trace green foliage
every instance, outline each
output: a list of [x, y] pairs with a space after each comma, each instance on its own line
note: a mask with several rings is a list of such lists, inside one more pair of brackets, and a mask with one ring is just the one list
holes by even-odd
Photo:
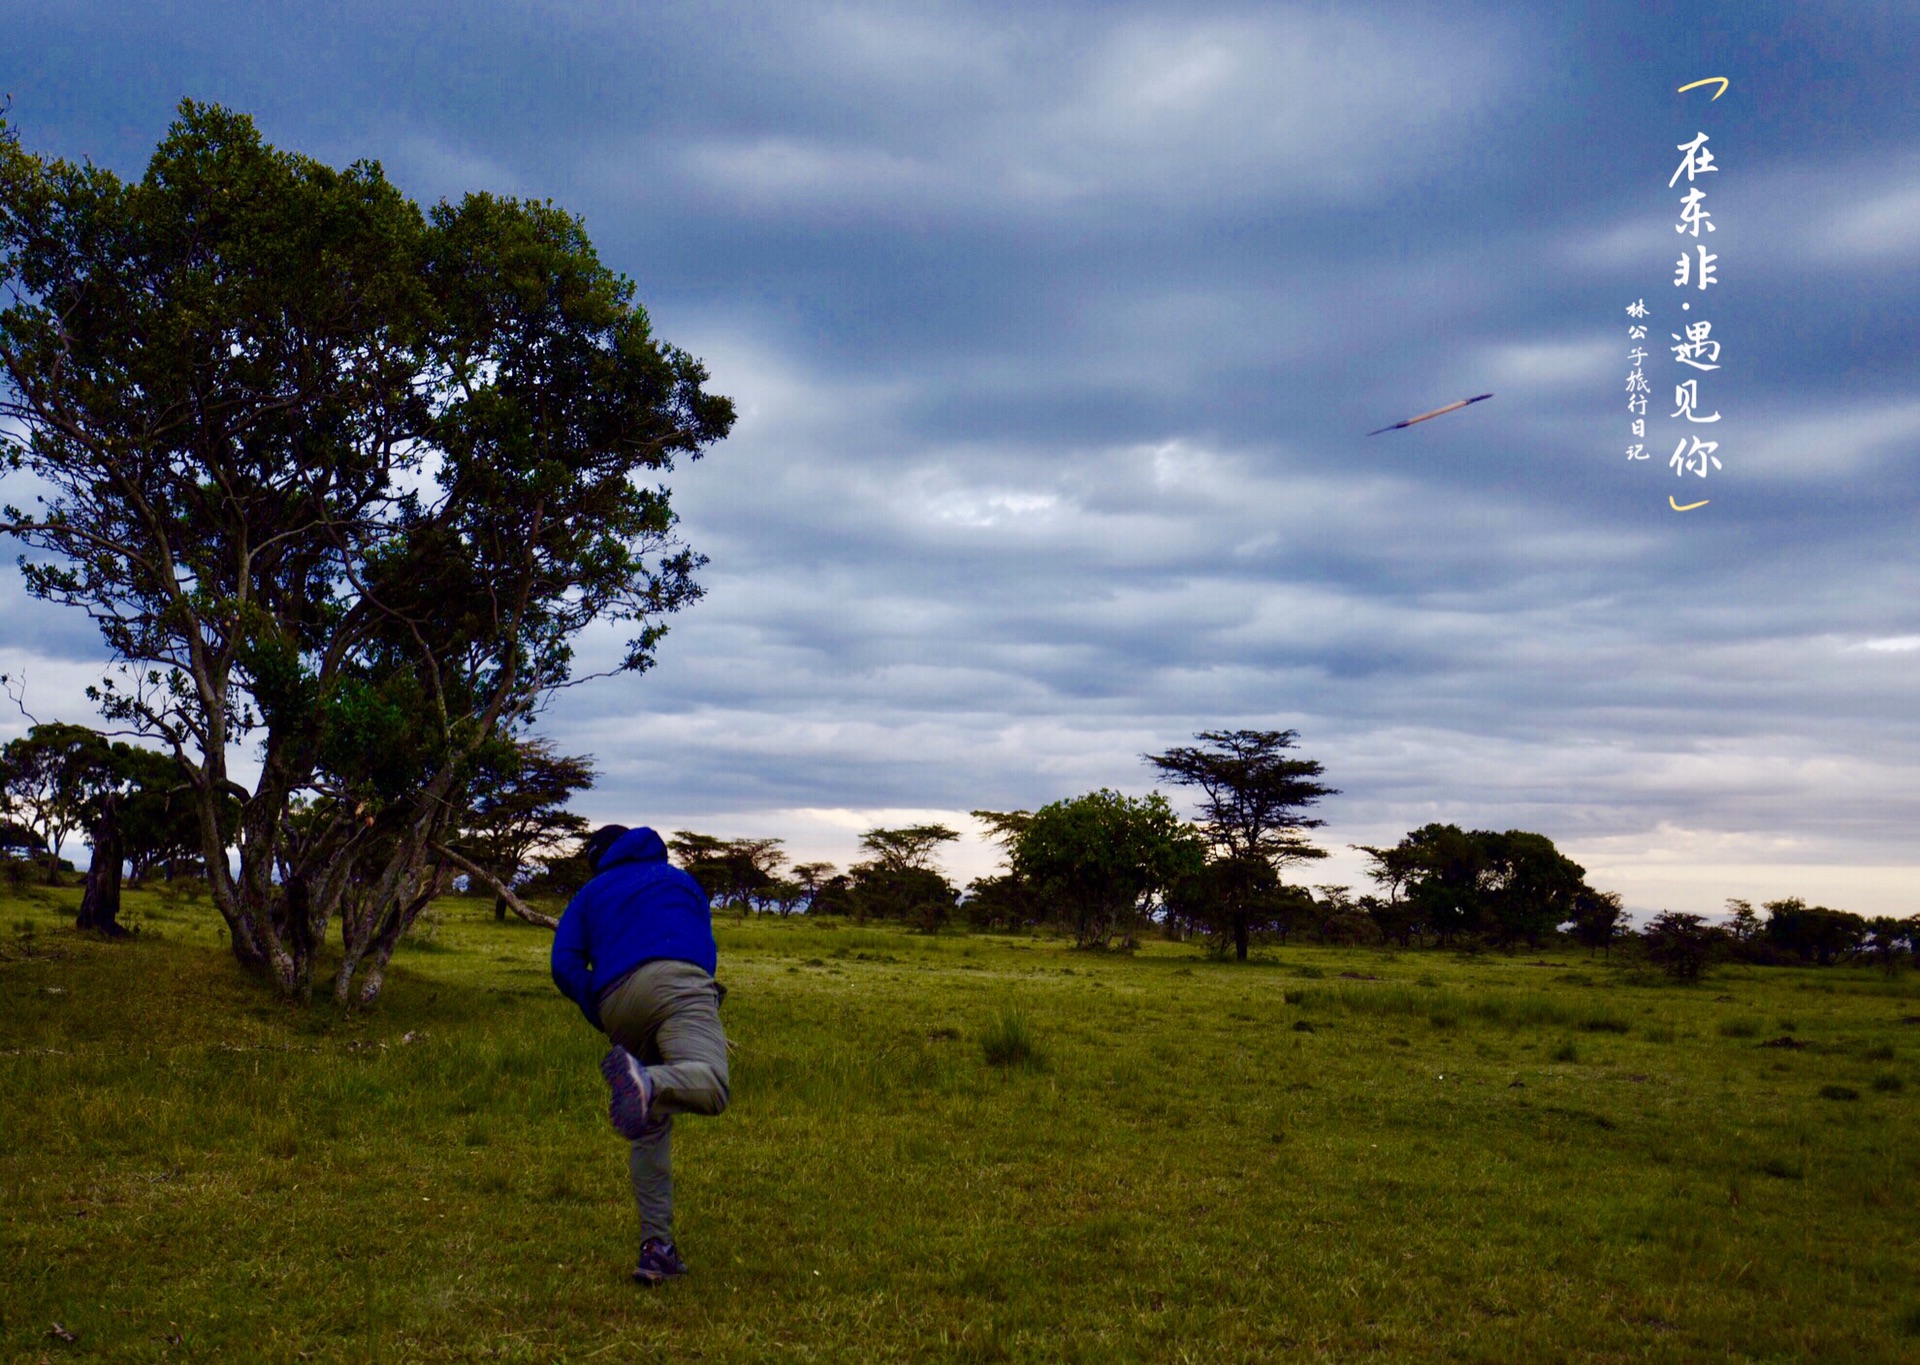
[[1583, 884], [1575, 889], [1571, 914], [1571, 932], [1576, 942], [1590, 950], [1599, 949], [1610, 954], [1612, 945], [1622, 930], [1625, 914], [1621, 896], [1614, 892], [1598, 892]]
[[1373, 863], [1369, 875], [1388, 893], [1371, 911], [1384, 932], [1406, 944], [1416, 932], [1431, 932], [1444, 945], [1464, 936], [1483, 935], [1501, 945], [1523, 940], [1532, 947], [1564, 924], [1571, 923], [1577, 940], [1587, 947], [1607, 949], [1617, 934], [1623, 913], [1619, 896], [1597, 892], [1585, 883], [1583, 868], [1561, 855], [1547, 836], [1525, 831], [1466, 831], [1455, 825], [1432, 823], [1415, 830], [1391, 848], [1362, 847]]
[[1080, 947], [1106, 947], [1116, 939], [1132, 947], [1137, 930], [1155, 900], [1181, 879], [1198, 875], [1206, 862], [1202, 836], [1178, 818], [1158, 792], [1139, 799], [1105, 789], [1076, 798], [1050, 803], [1028, 817], [1011, 846], [1011, 874], [1062, 913]]
[[907, 922], [927, 931], [937, 930], [948, 923], [958, 899], [957, 891], [944, 875], [932, 868], [894, 867], [879, 863], [856, 864], [849, 893], [856, 918]]
[[104, 736], [85, 726], [56, 722], [32, 725], [26, 735], [10, 740], [0, 751], [0, 817], [8, 821], [10, 846], [37, 851], [49, 882], [55, 880], [60, 849], [68, 838], [83, 831], [104, 793], [115, 785], [119, 769], [129, 765]]
[[[1827, 966], [1856, 950], [1868, 936], [1868, 924], [1861, 916], [1846, 911], [1808, 905], [1797, 897], [1766, 902], [1767, 917], [1762, 930], [1765, 942], [1779, 953]], [[1887, 956], [1892, 957], [1892, 943]]]
[[1165, 897], [1168, 912], [1175, 920], [1206, 934], [1211, 952], [1244, 961], [1253, 943], [1271, 938], [1286, 942], [1300, 925], [1313, 921], [1316, 904], [1307, 889], [1283, 885], [1276, 870], [1264, 859], [1215, 857], [1175, 878]]
[[[622, 669], [648, 668], [669, 614], [697, 598], [698, 556], [680, 542], [662, 474], [724, 436], [734, 416], [694, 358], [655, 339], [630, 283], [601, 264], [578, 219], [551, 205], [474, 194], [423, 213], [366, 161], [340, 171], [266, 144], [246, 116], [187, 101], [138, 182], [25, 152], [11, 128], [0, 128], [0, 341], [3, 465], [30, 472], [48, 491], [42, 512], [7, 511], [3, 528], [36, 552], [22, 568], [30, 592], [89, 612], [120, 671], [97, 694], [105, 713], [188, 755], [207, 875], [237, 956], [297, 997], [308, 992], [319, 936], [337, 919], [347, 944], [335, 994], [377, 996], [385, 955], [446, 878], [470, 785], [572, 670], [572, 641], [595, 620], [629, 631]], [[261, 772], [251, 791], [236, 784], [227, 756], [257, 743]], [[230, 872], [220, 806], [238, 795], [237, 872]]]
[[[202, 839], [197, 802], [192, 798], [190, 769], [172, 756], [113, 740], [83, 725], [38, 723], [0, 750], [0, 817], [11, 821], [10, 846], [38, 851], [46, 880], [57, 880], [59, 846], [79, 833], [95, 846], [95, 863], [102, 876], [127, 861], [135, 883], [143, 881], [163, 864], [178, 873], [198, 867]], [[86, 912], [99, 928], [116, 933], [117, 893], [101, 884], [101, 901]], [[216, 803], [225, 832], [233, 829], [239, 807], [230, 796]]]

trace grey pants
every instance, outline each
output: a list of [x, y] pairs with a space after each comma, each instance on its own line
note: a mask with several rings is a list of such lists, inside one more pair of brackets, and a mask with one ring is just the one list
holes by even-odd
[[670, 1156], [672, 1117], [677, 1112], [716, 1116], [726, 1109], [730, 1096], [725, 1036], [718, 1015], [719, 990], [713, 978], [700, 967], [683, 961], [661, 959], [641, 964], [598, 1000], [604, 1032], [640, 1060], [651, 1083], [653, 1099], [649, 1119], [640, 1136], [632, 1141], [629, 1161], [632, 1186], [640, 1218], [643, 1239], [672, 1240], [673, 1199]]

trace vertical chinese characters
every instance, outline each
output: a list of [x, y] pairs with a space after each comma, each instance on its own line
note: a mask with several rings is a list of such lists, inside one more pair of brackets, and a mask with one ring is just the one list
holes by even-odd
[[1627, 355], [1633, 366], [1626, 381], [1627, 406], [1632, 419], [1630, 430], [1636, 442], [1627, 448], [1627, 459], [1634, 460], [1649, 458], [1644, 446], [1648, 397], [1650, 389], [1643, 367], [1647, 352], [1642, 344], [1647, 336], [1648, 328], [1644, 321], [1649, 314], [1643, 299], [1637, 299], [1624, 310], [1632, 320], [1627, 330], [1629, 340], [1634, 343]]
[[[1688, 142], [1675, 145], [1683, 157], [1669, 179], [1669, 189], [1678, 188], [1684, 178], [1686, 185], [1674, 231], [1683, 239], [1675, 267], [1673, 287], [1702, 294], [1719, 285], [1718, 254], [1709, 250], [1705, 238], [1719, 229], [1706, 205], [1707, 193], [1696, 181], [1721, 169], [1709, 147], [1710, 135], [1701, 130]], [[1673, 408], [1667, 420], [1683, 420], [1690, 424], [1712, 424], [1722, 420], [1718, 407], [1702, 394], [1700, 374], [1720, 370], [1721, 343], [1712, 336], [1712, 322], [1703, 318], [1686, 322], [1682, 331], [1669, 333], [1673, 344], [1669, 348], [1675, 365], [1689, 368], [1698, 373], [1675, 382]], [[1691, 474], [1702, 479], [1723, 467], [1717, 453], [1720, 443], [1690, 432], [1680, 434], [1668, 463], [1677, 478]], [[1681, 311], [1692, 311], [1692, 301], [1682, 301]]]
[[[1679, 479], [1689, 475], [1702, 479], [1723, 468], [1718, 452], [1722, 441], [1712, 438], [1722, 417], [1705, 378], [1721, 370], [1722, 340], [1714, 335], [1712, 322], [1703, 317], [1682, 319], [1667, 349], [1677, 370], [1671, 411], [1656, 411], [1653, 418], [1682, 424], [1668, 465]], [[1669, 177], [1668, 190], [1682, 189], [1674, 231], [1681, 239], [1681, 251], [1674, 263], [1672, 286], [1680, 291], [1679, 312], [1692, 313], [1695, 294], [1704, 305], [1707, 291], [1720, 285], [1720, 255], [1709, 247], [1718, 228], [1703, 179], [1720, 171], [1707, 131], [1698, 131], [1689, 141], [1674, 144], [1682, 158]], [[1632, 442], [1624, 450], [1629, 461], [1649, 460], [1648, 408], [1653, 399], [1645, 363], [1659, 343], [1648, 344], [1651, 310], [1642, 297], [1626, 307], [1629, 369], [1625, 386]], [[1680, 87], [1679, 93], [1714, 85], [1721, 87], [1712, 98], [1725, 93], [1729, 82], [1715, 76]], [[1673, 510], [1686, 511], [1706, 505], [1705, 500], [1684, 505], [1669, 496]]]

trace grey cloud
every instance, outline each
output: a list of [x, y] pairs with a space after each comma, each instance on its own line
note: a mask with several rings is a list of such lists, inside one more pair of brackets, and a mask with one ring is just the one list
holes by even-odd
[[[1627, 29], [1692, 43], [1691, 29], [1597, 6], [1566, 23], [1512, 7], [1183, 8], [775, 7], [730, 11], [585, 5], [401, 16], [378, 54], [335, 34], [307, 68], [274, 68], [262, 16], [232, 39], [176, 14], [224, 82], [266, 107], [272, 137], [341, 158], [375, 152], [419, 196], [479, 187], [553, 196], [584, 214], [607, 259], [634, 276], [662, 334], [705, 358], [743, 416], [731, 440], [672, 479], [688, 540], [713, 556], [706, 598], [674, 623], [653, 674], [587, 684], [558, 698], [543, 722], [566, 749], [596, 754], [605, 774], [592, 810], [779, 834], [782, 819], [843, 861], [864, 813], [1028, 806], [1102, 785], [1147, 790], [1142, 754], [1218, 724], [1294, 726], [1343, 794], [1326, 804], [1327, 843], [1380, 842], [1428, 819], [1543, 829], [1609, 867], [1636, 905], [1708, 909], [1764, 867], [1877, 866], [1879, 882], [1829, 882], [1890, 905], [1915, 816], [1917, 638], [1911, 249], [1904, 222], [1920, 128], [1891, 104], [1846, 157], [1823, 163], [1820, 141], [1856, 131], [1807, 94], [1819, 85], [1789, 52], [1728, 124], [1723, 212], [1726, 467], [1708, 513], [1675, 518], [1665, 469], [1625, 464], [1623, 304], [1667, 288], [1666, 93], [1619, 46]], [[1369, 443], [1369, 428], [1486, 388], [1496, 401]], [[0, 647], [40, 651], [43, 620], [4, 596]], [[1902, 49], [1860, 29], [1850, 60], [1869, 66]], [[91, 631], [77, 622], [43, 652], [79, 662]], [[584, 666], [612, 661], [614, 631], [583, 643]], [[1762, 8], [1786, 32], [1814, 7]]]

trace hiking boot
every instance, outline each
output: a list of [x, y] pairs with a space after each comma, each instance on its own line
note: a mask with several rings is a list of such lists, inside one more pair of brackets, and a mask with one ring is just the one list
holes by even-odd
[[638, 1262], [632, 1273], [635, 1282], [650, 1286], [657, 1285], [670, 1278], [681, 1276], [689, 1272], [673, 1243], [657, 1238], [644, 1240]]
[[631, 1141], [639, 1137], [647, 1122], [652, 1102], [652, 1085], [637, 1058], [617, 1043], [603, 1058], [601, 1069], [611, 1089], [609, 1116], [613, 1127], [624, 1137]]

